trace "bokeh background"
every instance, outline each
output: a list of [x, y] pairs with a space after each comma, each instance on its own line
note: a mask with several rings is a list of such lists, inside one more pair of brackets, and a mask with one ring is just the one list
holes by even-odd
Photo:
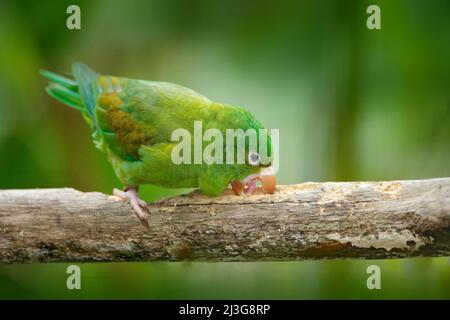
[[[280, 129], [281, 161], [278, 182], [284, 184], [307, 181], [413, 179], [450, 176], [450, 2], [445, 0], [340, 1], [336, 0], [258, 1], [199, 1], [136, 0], [56, 1], [3, 1], [0, 5], [0, 188], [72, 187], [85, 191], [109, 192], [120, 184], [103, 155], [93, 147], [88, 127], [77, 112], [54, 101], [44, 93], [45, 82], [38, 74], [40, 68], [60, 72], [70, 71], [72, 61], [83, 61], [99, 72], [133, 78], [174, 82], [187, 86], [216, 101], [245, 106], [268, 127]], [[16, 265], [0, 266], [0, 298], [361, 298], [450, 298], [450, 262], [448, 258], [372, 261], [355, 260], [333, 261], [242, 263], [140, 263], [82, 264], [83, 289], [75, 292], [65, 289], [65, 264]], [[369, 292], [366, 287], [366, 267], [375, 262], [383, 271], [382, 290]], [[66, 7], [77, 3], [81, 8], [81, 30], [68, 31], [66, 27]], [[382, 30], [368, 30], [366, 9], [372, 3], [381, 7]], [[155, 200], [181, 191], [144, 186], [141, 193], [146, 200]]]

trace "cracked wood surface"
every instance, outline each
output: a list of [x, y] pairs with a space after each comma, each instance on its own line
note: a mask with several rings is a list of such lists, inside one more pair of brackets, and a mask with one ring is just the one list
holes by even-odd
[[250, 196], [235, 196], [229, 191], [219, 198], [208, 198], [197, 193], [171, 198], [150, 204], [149, 230], [140, 224], [128, 205], [114, 197], [94, 192], [85, 193], [70, 189], [0, 190], [0, 263], [67, 261], [181, 260], [210, 261], [248, 261], [338, 258], [384, 258], [450, 255], [450, 178], [381, 182], [345, 182], [305, 183], [278, 187], [274, 195], [258, 193]]

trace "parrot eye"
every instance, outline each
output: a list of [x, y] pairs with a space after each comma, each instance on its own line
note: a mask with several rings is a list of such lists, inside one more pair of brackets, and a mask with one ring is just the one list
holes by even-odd
[[255, 166], [260, 164], [260, 158], [259, 154], [254, 152], [250, 152], [248, 156], [248, 160], [250, 165]]

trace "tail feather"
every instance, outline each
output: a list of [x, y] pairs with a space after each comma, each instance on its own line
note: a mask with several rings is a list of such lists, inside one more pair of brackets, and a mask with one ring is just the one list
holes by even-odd
[[93, 84], [97, 79], [99, 75], [88, 67], [81, 63], [77, 62], [73, 64], [72, 69], [76, 82], [79, 86], [78, 90], [87, 111], [90, 117], [95, 121], [95, 98], [98, 94], [98, 92], [95, 92], [96, 88]]
[[56, 83], [64, 87], [73, 91], [78, 91], [78, 86], [76, 82], [72, 79], [65, 77], [49, 71], [45, 70], [40, 70], [40, 74], [51, 82]]
[[50, 81], [50, 82], [46, 88], [46, 92], [52, 97], [68, 106], [78, 110], [84, 112], [83, 104], [82, 103], [81, 98], [78, 92], [78, 87], [75, 81], [71, 79], [46, 70], [41, 70], [40, 74]]
[[45, 70], [41, 70], [40, 72], [42, 76], [50, 81], [50, 82], [46, 88], [46, 92], [55, 99], [72, 108], [79, 110], [88, 123], [92, 125], [96, 123], [95, 108], [95, 100], [98, 93], [93, 85], [95, 80], [98, 78], [98, 74], [93, 71], [83, 64], [79, 63], [74, 63], [72, 68], [74, 79]]
[[73, 93], [56, 84], [51, 84], [46, 87], [46, 91], [50, 96], [63, 103], [70, 107], [82, 112], [84, 111], [78, 96], [78, 100], [72, 96]]

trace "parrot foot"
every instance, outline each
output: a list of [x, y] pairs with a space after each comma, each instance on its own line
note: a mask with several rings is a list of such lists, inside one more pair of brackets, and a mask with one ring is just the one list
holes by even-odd
[[124, 191], [114, 188], [113, 191], [113, 195], [118, 197], [125, 201], [129, 201], [130, 204], [137, 216], [140, 221], [145, 227], [149, 228], [148, 217], [148, 206], [146, 202], [142, 200], [139, 196], [137, 187], [127, 187]]

